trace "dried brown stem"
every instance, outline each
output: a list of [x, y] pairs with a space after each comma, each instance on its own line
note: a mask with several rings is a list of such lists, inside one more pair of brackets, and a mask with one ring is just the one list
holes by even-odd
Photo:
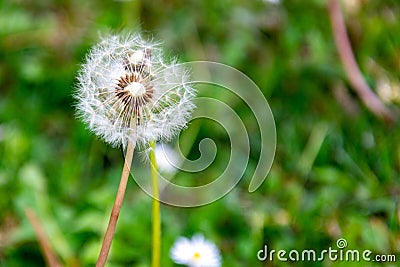
[[48, 266], [53, 267], [60, 267], [62, 266], [58, 259], [56, 255], [53, 251], [48, 240], [46, 235], [41, 225], [41, 224], [34, 211], [30, 209], [25, 209], [25, 213], [33, 228], [38, 239], [40, 247], [45, 258], [45, 260]]
[[130, 174], [130, 169], [133, 157], [134, 147], [131, 143], [128, 143], [127, 152], [126, 151], [125, 161], [122, 173], [118, 190], [112, 211], [110, 217], [109, 223], [106, 231], [99, 256], [95, 267], [101, 267], [105, 265], [109, 252], [113, 238], [119, 214], [121, 208], [125, 193], [129, 176]]
[[347, 76], [352, 86], [362, 101], [369, 110], [378, 117], [390, 122], [394, 121], [395, 116], [380, 100], [370, 88], [363, 77], [355, 59], [347, 33], [341, 9], [339, 0], [328, 0], [328, 9], [335, 41], [338, 52]]

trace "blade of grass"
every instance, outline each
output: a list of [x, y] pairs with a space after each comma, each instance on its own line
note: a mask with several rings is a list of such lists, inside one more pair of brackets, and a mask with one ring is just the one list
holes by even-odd
[[30, 209], [25, 209], [25, 213], [33, 228], [37, 237], [43, 254], [45, 258], [45, 260], [48, 266], [53, 267], [60, 267], [62, 266], [58, 259], [58, 258], [52, 249], [47, 237], [41, 225], [41, 224], [34, 211]]

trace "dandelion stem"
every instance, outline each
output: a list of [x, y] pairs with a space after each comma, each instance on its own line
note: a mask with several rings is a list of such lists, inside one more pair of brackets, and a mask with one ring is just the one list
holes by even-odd
[[338, 52], [347, 76], [354, 89], [367, 108], [378, 117], [384, 119], [389, 122], [394, 122], [396, 115], [387, 108], [375, 94], [366, 82], [358, 66], [350, 43], [342, 13], [339, 0], [328, 0], [328, 11], [332, 26], [333, 34]]
[[125, 157], [125, 161], [116, 197], [113, 208], [111, 213], [109, 222], [104, 238], [99, 256], [95, 267], [101, 267], [105, 265], [113, 238], [119, 214], [122, 204], [127, 185], [128, 180], [130, 172], [130, 167], [132, 162], [134, 149], [134, 145], [129, 142], [127, 147], [127, 151]]
[[150, 154], [151, 167], [152, 187], [153, 200], [152, 203], [152, 232], [153, 230], [152, 239], [152, 246], [153, 244], [152, 253], [152, 267], [160, 267], [161, 241], [161, 221], [159, 197], [158, 173], [158, 169], [155, 154], [155, 142], [153, 141], [149, 143], [151, 147]]

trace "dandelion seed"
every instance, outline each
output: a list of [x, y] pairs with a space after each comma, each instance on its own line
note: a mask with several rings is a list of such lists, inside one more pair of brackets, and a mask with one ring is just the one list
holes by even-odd
[[80, 118], [87, 124], [89, 129], [107, 142], [114, 146], [121, 145], [125, 147], [128, 142], [139, 145], [145, 145], [150, 141], [169, 140], [185, 126], [194, 106], [191, 100], [194, 96], [194, 90], [188, 83], [188, 71], [179, 67], [175, 62], [168, 64], [164, 62], [161, 50], [157, 44], [146, 42], [137, 34], [132, 35], [116, 35], [107, 37], [91, 49], [78, 75], [78, 85], [75, 94], [77, 101], [77, 112]]
[[198, 234], [189, 239], [184, 237], [180, 237], [174, 244], [170, 251], [170, 256], [173, 261], [178, 264], [182, 264], [191, 267], [217, 267], [221, 266], [221, 257], [218, 249], [215, 244], [205, 239], [203, 235]]

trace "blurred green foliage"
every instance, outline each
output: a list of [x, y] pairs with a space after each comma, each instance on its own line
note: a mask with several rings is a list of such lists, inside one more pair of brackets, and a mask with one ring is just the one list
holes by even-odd
[[[247, 192], [248, 183], [258, 159], [259, 145], [257, 134], [251, 140], [252, 157], [244, 179], [232, 192], [222, 199], [205, 207], [186, 209], [162, 206], [163, 223], [162, 266], [175, 266], [168, 257], [169, 248], [178, 236], [201, 232], [221, 249], [224, 266], [266, 266], [257, 260], [256, 253], [266, 243], [270, 249], [326, 249], [330, 246], [335, 248], [337, 238], [346, 238], [350, 249], [369, 249], [377, 253], [399, 253], [400, 209], [399, 205], [400, 183], [400, 128], [398, 123], [387, 125], [372, 115], [361, 103], [348, 84], [335, 48], [325, 1], [321, 0], [306, 1], [284, 0], [277, 4], [266, 1], [225, 0], [103, 1], [19, 0], [0, 1], [0, 266], [44, 266], [44, 261], [31, 225], [24, 214], [24, 209], [30, 207], [37, 213], [58, 255], [67, 266], [93, 266], [96, 260], [114, 198], [123, 161], [123, 152], [108, 146], [87, 131], [84, 125], [74, 117], [74, 102], [72, 96], [76, 73], [89, 47], [98, 41], [100, 33], [143, 30], [146, 35], [162, 41], [171, 55], [178, 55], [181, 61], [212, 60], [228, 64], [242, 71], [254, 80], [269, 101], [276, 120], [278, 139], [276, 156], [272, 170], [261, 188], [253, 194]], [[400, 5], [399, 1], [345, 0], [342, 5], [355, 56], [367, 81], [392, 109], [400, 103]], [[149, 266], [151, 245], [150, 199], [131, 179], [119, 220], [108, 266]], [[191, 159], [198, 156], [198, 142], [206, 136], [216, 140], [220, 156], [200, 177], [215, 177], [223, 168], [225, 155], [230, 148], [226, 133], [211, 122], [194, 122], [181, 139]], [[268, 266], [359, 266], [359, 263], [339, 262], [274, 262]], [[251, 112], [243, 103], [233, 100], [230, 104], [242, 117], [251, 133], [257, 130]], [[194, 179], [189, 173], [178, 173], [180, 181]], [[140, 169], [143, 164], [137, 163], [134, 167]]]

